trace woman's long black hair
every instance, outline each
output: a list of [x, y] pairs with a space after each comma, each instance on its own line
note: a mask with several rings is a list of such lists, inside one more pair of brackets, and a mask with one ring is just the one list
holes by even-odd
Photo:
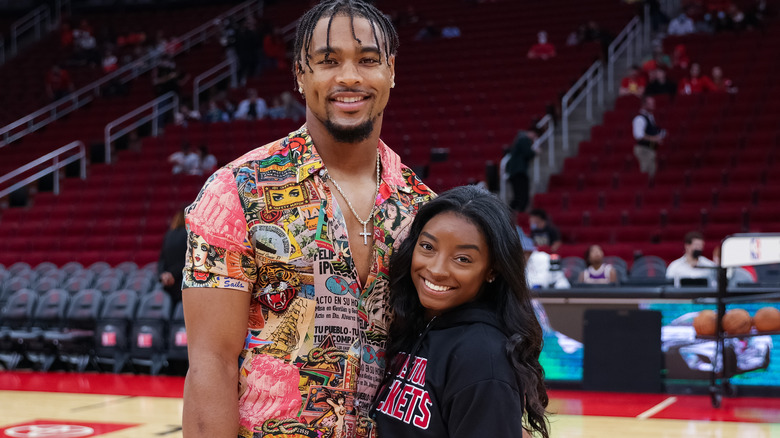
[[426, 323], [423, 309], [412, 281], [410, 271], [413, 253], [422, 229], [433, 217], [446, 212], [454, 212], [474, 224], [484, 236], [489, 248], [491, 264], [496, 277], [492, 283], [486, 283], [477, 300], [491, 305], [509, 336], [506, 347], [507, 354], [515, 371], [519, 386], [523, 392], [525, 416], [524, 428], [530, 432], [536, 432], [545, 438], [549, 436], [546, 409], [548, 398], [544, 384], [544, 372], [539, 362], [543, 341], [542, 329], [535, 315], [525, 275], [525, 266], [522, 247], [509, 208], [493, 194], [476, 186], [462, 186], [448, 191], [421, 207], [412, 225], [408, 236], [392, 257], [390, 265], [390, 292], [389, 303], [393, 315], [387, 349], [388, 363], [391, 367], [397, 354], [411, 345]]

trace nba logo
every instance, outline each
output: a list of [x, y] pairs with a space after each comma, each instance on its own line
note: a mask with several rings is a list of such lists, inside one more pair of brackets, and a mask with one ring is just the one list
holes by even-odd
[[760, 240], [756, 238], [752, 238], [749, 244], [749, 248], [750, 256], [752, 260], [758, 260], [760, 257]]
[[150, 333], [139, 333], [137, 339], [137, 346], [140, 348], [148, 348], [152, 347], [152, 334]]
[[112, 332], [106, 332], [102, 333], [101, 338], [101, 342], [102, 346], [107, 347], [112, 347], [116, 346], [116, 332], [110, 331]]
[[187, 345], [187, 336], [186, 332], [182, 329], [175, 334], [175, 345], [178, 347], [186, 347]]

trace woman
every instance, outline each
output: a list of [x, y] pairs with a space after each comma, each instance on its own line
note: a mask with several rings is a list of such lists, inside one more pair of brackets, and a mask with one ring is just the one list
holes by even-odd
[[604, 259], [604, 253], [599, 245], [590, 245], [583, 256], [587, 266], [579, 276], [579, 282], [586, 284], [613, 284], [618, 282], [617, 273], [612, 265], [603, 263]]
[[524, 274], [523, 251], [508, 208], [495, 195], [475, 186], [462, 186], [447, 192], [422, 207], [411, 227], [410, 234], [392, 258], [390, 271], [391, 285], [390, 308], [394, 315], [388, 343], [388, 370], [372, 409], [381, 437], [433, 437], [518, 436], [522, 428], [546, 438], [549, 434], [545, 410], [548, 400], [543, 380], [543, 370], [538, 360], [542, 347], [542, 330], [534, 313]]

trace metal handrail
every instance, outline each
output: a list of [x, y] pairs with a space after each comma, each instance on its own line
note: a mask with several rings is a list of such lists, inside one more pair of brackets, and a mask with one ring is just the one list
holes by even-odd
[[29, 30], [34, 28], [35, 32], [35, 40], [40, 39], [42, 32], [42, 24], [45, 24], [46, 30], [51, 29], [51, 9], [45, 4], [34, 9], [16, 21], [11, 25], [10, 32], [11, 37], [10, 42], [11, 55], [14, 56], [18, 53], [18, 42], [20, 35]]
[[[152, 124], [152, 135], [157, 136], [159, 132], [160, 117], [170, 111], [175, 111], [179, 106], [179, 100], [178, 96], [175, 92], [171, 91], [143, 105], [108, 123], [104, 129], [105, 151], [105, 159], [106, 163], [111, 163], [111, 144], [117, 139], [129, 133], [141, 125], [151, 121]], [[112, 133], [115, 128], [123, 125], [123, 123], [140, 115], [151, 109], [151, 113], [146, 114], [138, 118], [128, 125], [124, 126]]]
[[[544, 133], [535, 141], [533, 146], [536, 150], [543, 143], [547, 142], [548, 160], [548, 167], [551, 169], [555, 162], [555, 134], [554, 136], [555, 124], [554, 120], [548, 113], [536, 123], [536, 127], [545, 129]], [[534, 188], [538, 188], [541, 183], [541, 169], [540, 160], [534, 160], [533, 178]]]
[[[55, 194], [59, 194], [60, 188], [60, 176], [58, 171], [73, 162], [81, 160], [80, 175], [81, 179], [86, 179], [86, 162], [87, 158], [85, 144], [81, 141], [74, 141], [15, 170], [1, 177], [0, 178], [0, 185], [14, 178], [51, 160], [53, 162], [51, 166], [45, 168], [5, 189], [0, 190], [0, 199], [27, 185], [51, 173], [55, 173], [53, 190]], [[63, 155], [73, 150], [78, 148], [78, 153], [62, 160], [59, 158]]]
[[231, 87], [236, 87], [238, 83], [237, 76], [237, 68], [235, 60], [230, 58], [223, 61], [206, 71], [197, 76], [193, 81], [193, 111], [200, 112], [200, 94], [209, 89], [226, 78], [230, 77]]
[[603, 65], [601, 61], [596, 61], [578, 80], [567, 92], [562, 99], [561, 112], [562, 144], [564, 153], [568, 153], [569, 149], [569, 134], [568, 119], [571, 114], [584, 99], [586, 100], [586, 117], [588, 121], [592, 120], [592, 108], [593, 104], [592, 99], [593, 89], [597, 87], [599, 105], [603, 106], [604, 102]]
[[4, 64], [6, 60], [5, 49], [5, 43], [4, 39], [2, 35], [0, 35], [0, 65]]
[[608, 72], [607, 72], [609, 92], [614, 93], [614, 74], [616, 61], [624, 52], [629, 51], [626, 58], [627, 66], [634, 64], [634, 53], [639, 53], [639, 51], [634, 52], [631, 49], [632, 42], [635, 46], [641, 40], [642, 34], [640, 31], [641, 22], [638, 16], [633, 18], [615, 38], [608, 48]]
[[[59, 100], [50, 104], [11, 123], [0, 129], [0, 148], [38, 129], [87, 104], [99, 95], [102, 86], [115, 80], [125, 83], [149, 71], [157, 65], [159, 53], [152, 52], [130, 63]], [[219, 22], [228, 17], [236, 16], [245, 18], [251, 14], [262, 10], [263, 0], [248, 0], [200, 26], [175, 39], [177, 43], [174, 56], [193, 47], [214, 35], [220, 29], [214, 22]]]

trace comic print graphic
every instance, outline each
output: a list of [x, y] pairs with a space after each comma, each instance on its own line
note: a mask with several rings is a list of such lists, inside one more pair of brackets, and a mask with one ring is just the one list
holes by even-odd
[[308, 323], [314, 318], [315, 305], [314, 301], [297, 297], [293, 299], [288, 309], [281, 313], [269, 312], [263, 328], [256, 337], [263, 341], [270, 341], [255, 349], [259, 352], [273, 356], [286, 361], [291, 361], [298, 357], [300, 351], [307, 341]]
[[304, 185], [295, 183], [289, 183], [281, 186], [268, 186], [263, 189], [263, 193], [266, 209], [271, 210], [286, 210], [295, 207], [307, 204], [309, 201], [309, 194]]
[[259, 256], [272, 260], [285, 262], [289, 261], [291, 252], [291, 245], [287, 234], [284, 229], [276, 225], [264, 224], [255, 227], [251, 229], [251, 237], [254, 243], [256, 258]]

